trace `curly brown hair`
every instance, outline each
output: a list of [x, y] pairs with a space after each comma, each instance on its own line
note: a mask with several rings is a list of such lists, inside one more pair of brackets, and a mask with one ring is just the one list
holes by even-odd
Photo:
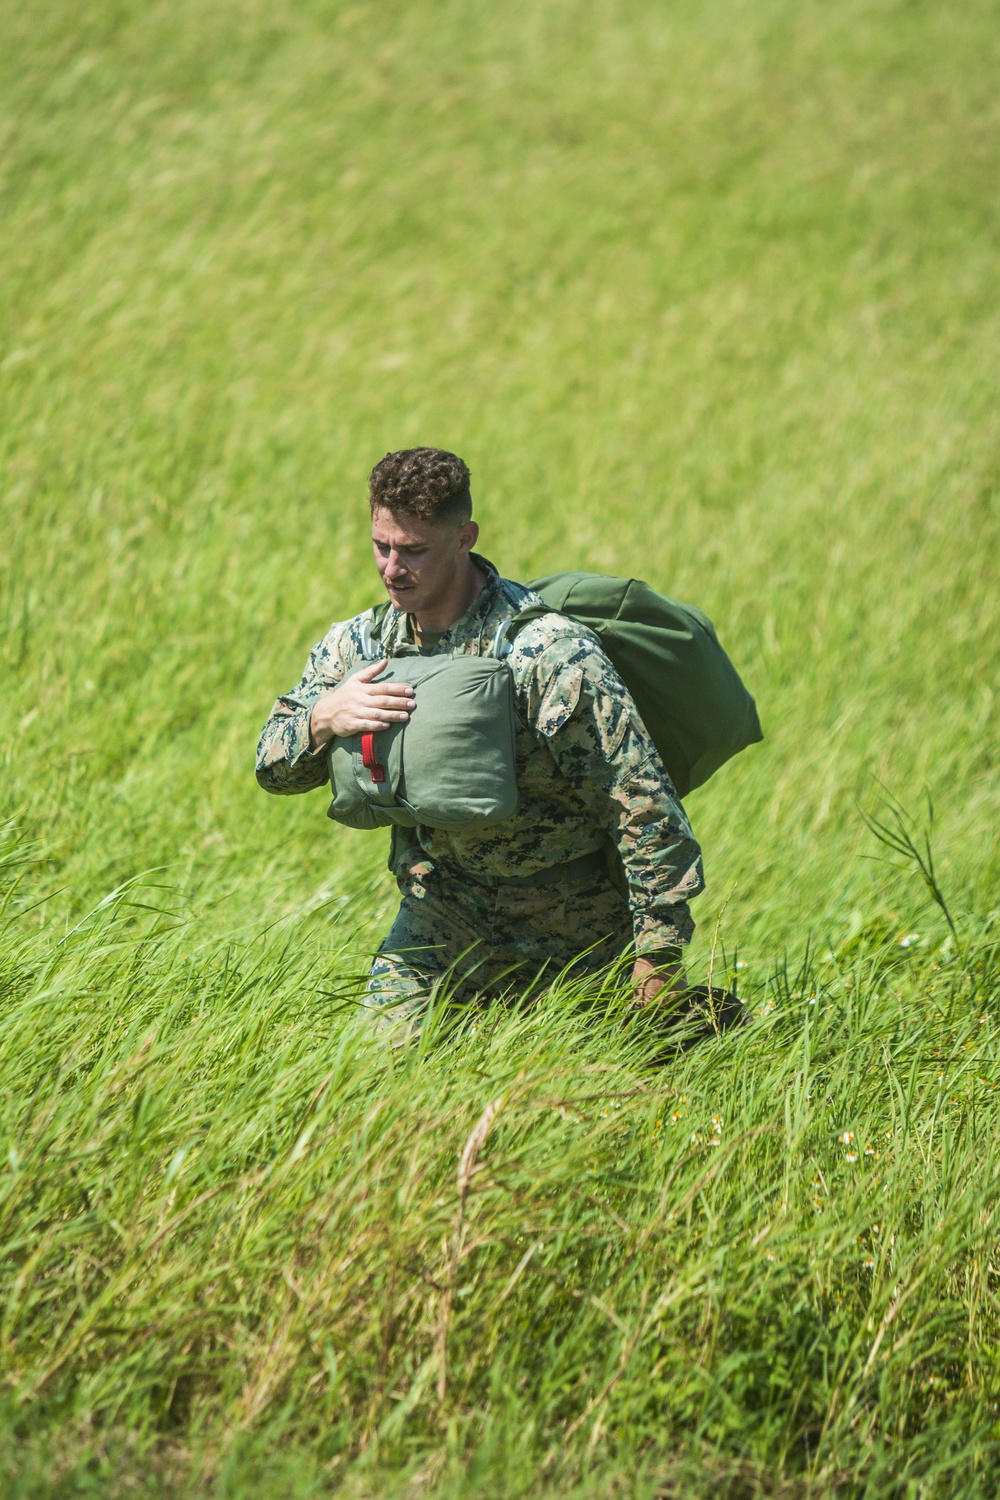
[[384, 508], [395, 514], [406, 515], [436, 524], [462, 525], [471, 518], [472, 506], [469, 470], [463, 460], [453, 453], [435, 448], [423, 447], [389, 453], [372, 469], [369, 481], [370, 510]]

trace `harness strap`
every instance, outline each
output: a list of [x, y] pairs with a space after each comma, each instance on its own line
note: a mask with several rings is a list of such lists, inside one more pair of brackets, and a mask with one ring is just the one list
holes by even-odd
[[[514, 639], [524, 625], [537, 618], [562, 612], [542, 604], [529, 606], [502, 619], [496, 630], [487, 653], [498, 660], [503, 660], [510, 654]], [[382, 638], [392, 617], [397, 613], [388, 601], [374, 608], [372, 621], [365, 621], [362, 627], [362, 652], [367, 660], [377, 660], [382, 653]]]
[[362, 655], [367, 662], [377, 661], [382, 654], [381, 638], [385, 629], [388, 615], [393, 612], [390, 604], [387, 602], [375, 607], [372, 620], [364, 619], [360, 627], [360, 642]]
[[[541, 605], [529, 605], [502, 620], [493, 638], [489, 653], [499, 660], [504, 660], [512, 651], [514, 640], [522, 628], [532, 621], [553, 614], [560, 615], [564, 613], [541, 603]], [[572, 625], [572, 617], [565, 617]]]
[[381, 639], [382, 634], [389, 616], [396, 613], [388, 600], [375, 607], [373, 623], [373, 636], [377, 639]]

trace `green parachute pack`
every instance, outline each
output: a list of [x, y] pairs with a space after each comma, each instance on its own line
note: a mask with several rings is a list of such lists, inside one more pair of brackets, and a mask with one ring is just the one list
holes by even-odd
[[[517, 632], [532, 620], [554, 611], [591, 629], [622, 678], [681, 798], [704, 783], [728, 760], [763, 736], [754, 700], [720, 644], [711, 621], [698, 609], [658, 594], [642, 581], [569, 571], [544, 577], [527, 585], [545, 601], [514, 614], [496, 633], [491, 656], [423, 656], [413, 646], [398, 648], [378, 681], [404, 680], [415, 688], [417, 707], [406, 724], [396, 724], [379, 733], [333, 739], [328, 757], [333, 797], [328, 816], [355, 828], [420, 825], [450, 829], [485, 827], [509, 820], [517, 806], [513, 677], [506, 660]], [[377, 640], [389, 612], [388, 604], [378, 609], [371, 632], [371, 660], [379, 658]]]
[[[413, 686], [417, 705], [406, 723], [396, 723], [376, 733], [333, 739], [327, 760], [334, 797], [327, 814], [350, 827], [366, 829], [389, 825], [459, 829], [489, 826], [512, 817], [517, 805], [513, 677], [507, 664], [491, 656], [455, 655], [422, 656], [411, 647], [391, 657], [378, 682], [401, 681]], [[371, 663], [362, 662], [349, 676]]]

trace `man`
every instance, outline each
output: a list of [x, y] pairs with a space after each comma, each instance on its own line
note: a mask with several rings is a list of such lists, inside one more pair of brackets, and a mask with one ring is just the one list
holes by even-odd
[[[575, 973], [599, 969], [628, 951], [634, 954], [633, 980], [639, 1001], [665, 1000], [684, 991], [681, 951], [694, 930], [687, 902], [704, 888], [700, 851], [673, 786], [623, 682], [590, 630], [552, 612], [521, 627], [507, 660], [514, 677], [518, 809], [507, 823], [460, 832], [420, 827], [409, 844], [401, 840], [395, 872], [402, 897], [401, 909], [372, 966], [367, 997], [386, 1019], [417, 1025], [435, 981], [447, 976], [462, 998], [535, 989], [571, 964]], [[387, 655], [405, 641], [428, 653], [487, 653], [500, 623], [541, 599], [522, 585], [501, 578], [492, 564], [473, 551], [480, 532], [472, 516], [469, 470], [459, 457], [443, 450], [420, 448], [388, 454], [369, 476], [374, 560], [392, 608], [380, 638]], [[328, 781], [327, 750], [332, 737], [374, 732], [408, 719], [416, 704], [413, 690], [400, 682], [379, 683], [384, 659], [344, 678], [363, 659], [362, 629], [375, 614], [372, 610], [334, 625], [312, 652], [299, 685], [277, 700], [259, 739], [256, 776], [262, 788], [279, 795], [308, 791]]]

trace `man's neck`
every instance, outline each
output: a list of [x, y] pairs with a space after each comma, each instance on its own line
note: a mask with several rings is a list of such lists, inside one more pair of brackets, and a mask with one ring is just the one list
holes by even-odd
[[469, 558], [467, 562], [467, 569], [461, 574], [447, 597], [440, 605], [410, 616], [414, 631], [420, 635], [444, 633], [466, 613], [486, 585], [487, 575]]

